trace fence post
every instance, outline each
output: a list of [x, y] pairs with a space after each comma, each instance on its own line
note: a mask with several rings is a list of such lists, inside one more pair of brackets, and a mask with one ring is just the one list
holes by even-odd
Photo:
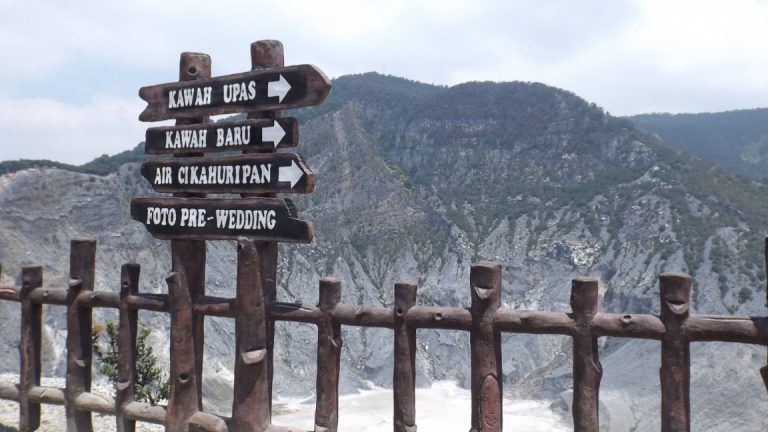
[[134, 401], [134, 391], [137, 355], [136, 350], [138, 311], [129, 307], [128, 302], [129, 296], [137, 294], [140, 274], [140, 266], [136, 264], [124, 264], [121, 268], [121, 280], [119, 310], [118, 339], [118, 378], [116, 386], [115, 408], [116, 426], [117, 432], [135, 432], [135, 421], [126, 418], [125, 411], [127, 405]]
[[65, 393], [67, 430], [71, 432], [88, 432], [92, 431], [91, 411], [77, 409], [76, 400], [82, 392], [90, 392], [91, 386], [92, 342], [91, 336], [92, 328], [92, 310], [88, 308], [80, 308], [77, 299], [82, 292], [93, 291], [94, 285], [96, 244], [95, 240], [76, 239], [71, 241], [70, 262], [70, 278], [66, 303], [67, 309], [67, 336], [66, 340], [67, 356], [66, 388]]
[[684, 324], [689, 314], [689, 303], [692, 280], [690, 276], [683, 274], [665, 273], [660, 276], [660, 317], [666, 328], [666, 332], [661, 344], [661, 361], [660, 376], [662, 397], [661, 406], [662, 411], [661, 432], [690, 432], [690, 345], [682, 330]]
[[[190, 296], [193, 300], [205, 295], [205, 269], [207, 253], [205, 240], [175, 239], [171, 241], [172, 272], [182, 273], [186, 275], [187, 284], [184, 288], [188, 290]], [[185, 52], [180, 55], [179, 76], [179, 81], [192, 81], [211, 77], [211, 59], [207, 54], [199, 53]], [[192, 319], [191, 328], [195, 359], [195, 371], [197, 386], [198, 408], [202, 410], [202, 375], [204, 352], [204, 315], [195, 315]], [[208, 117], [186, 119], [176, 119], [176, 125], [181, 125], [205, 123], [209, 121]], [[187, 157], [204, 156], [204, 152], [191, 154], [174, 154], [174, 157]], [[178, 193], [173, 196], [184, 196], [204, 197], [204, 194], [192, 194]]]
[[[768, 273], [768, 235], [764, 240], [764, 269], [767, 275]], [[760, 369], [760, 373], [767, 391], [768, 389], [768, 359], [767, 364]], [[766, 304], [764, 305], [768, 306], [768, 278], [766, 278]]]
[[416, 329], [408, 326], [405, 317], [409, 309], [415, 305], [417, 289], [417, 284], [397, 283], [395, 287], [394, 364], [393, 388], [394, 402], [394, 432], [416, 432], [415, 415], [415, 365], [416, 343]]
[[262, 289], [262, 277], [259, 259], [260, 255], [253, 241], [243, 238], [238, 241], [236, 296], [234, 391], [232, 414], [232, 430], [241, 431], [264, 432], [271, 423], [271, 397], [269, 380], [271, 364], [269, 360], [267, 343], [268, 327], [267, 306]]
[[169, 291], [171, 327], [170, 332], [170, 369], [171, 393], [167, 408], [165, 427], [167, 432], [186, 432], [188, 428], [188, 421], [198, 410], [198, 399], [195, 351], [192, 328], [193, 323], [192, 302], [185, 273], [171, 273], [166, 279]]
[[33, 303], [29, 295], [33, 290], [42, 286], [42, 267], [24, 267], [22, 271], [22, 285], [19, 295], [21, 303], [21, 320], [19, 349], [20, 353], [20, 365], [19, 396], [20, 410], [19, 429], [23, 432], [35, 431], [39, 426], [41, 410], [39, 403], [32, 403], [29, 399], [30, 388], [40, 385], [41, 367], [42, 310], [42, 305]]
[[332, 316], [333, 311], [340, 300], [341, 294], [341, 282], [335, 278], [321, 278], [319, 285], [319, 299], [318, 306], [322, 313], [322, 317], [317, 324], [318, 338], [316, 389], [317, 393], [315, 419], [315, 432], [336, 432], [338, 428], [338, 392], [341, 346], [342, 348], [341, 326]]
[[572, 410], [574, 426], [574, 432], [599, 432], [599, 388], [602, 375], [602, 368], [600, 364], [597, 346], [597, 338], [593, 336], [590, 328], [592, 319], [597, 312], [598, 294], [598, 283], [597, 279], [581, 278], [572, 279], [572, 288], [570, 302], [576, 324], [576, 333], [573, 337], [573, 403]]
[[500, 306], [501, 290], [501, 267], [498, 263], [480, 262], [472, 266], [470, 275], [472, 328], [470, 333], [471, 371], [472, 430], [478, 432], [502, 432], [502, 381], [500, 335], [494, 326], [493, 315]]

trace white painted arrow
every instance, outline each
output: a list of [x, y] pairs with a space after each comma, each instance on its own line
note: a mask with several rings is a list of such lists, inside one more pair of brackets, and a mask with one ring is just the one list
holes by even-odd
[[297, 182], [301, 179], [304, 174], [302, 170], [296, 165], [295, 161], [291, 161], [291, 165], [286, 167], [282, 166], [279, 167], [279, 175], [278, 182], [290, 182], [291, 188], [293, 188]]
[[285, 130], [281, 126], [277, 121], [273, 121], [273, 125], [269, 127], [262, 128], [262, 142], [272, 142], [276, 149], [283, 138], [286, 134]]
[[279, 75], [279, 81], [274, 81], [268, 82], [268, 97], [278, 97], [278, 102], [281, 103], [284, 97], [287, 95], [291, 88], [291, 85], [285, 79], [282, 75]]

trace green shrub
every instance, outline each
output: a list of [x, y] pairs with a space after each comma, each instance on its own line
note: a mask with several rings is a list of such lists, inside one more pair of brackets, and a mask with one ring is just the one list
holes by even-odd
[[[134, 390], [134, 400], [146, 402], [155, 405], [161, 401], [170, 398], [170, 382], [167, 377], [163, 376], [161, 369], [157, 366], [157, 359], [151, 346], [147, 345], [147, 338], [152, 330], [148, 328], [141, 328], [137, 337], [136, 346], [136, 372]], [[105, 328], [95, 324], [92, 329], [92, 339], [93, 351], [100, 365], [99, 372], [109, 378], [113, 383], [117, 383], [118, 377], [118, 332], [117, 327], [113, 322], [108, 321]], [[106, 345], [102, 345], [103, 336], [106, 336]]]

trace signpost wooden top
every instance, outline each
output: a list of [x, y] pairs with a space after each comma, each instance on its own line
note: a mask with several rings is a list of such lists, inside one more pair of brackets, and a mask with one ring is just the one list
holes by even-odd
[[140, 121], [155, 121], [173, 118], [189, 118], [252, 111], [261, 111], [303, 107], [320, 104], [330, 91], [331, 85], [325, 74], [313, 65], [300, 65], [270, 69], [258, 70], [206, 79], [184, 82], [174, 82], [140, 88], [139, 96], [147, 102], [148, 106], [139, 116]]
[[[322, 102], [330, 91], [331, 83], [321, 70], [311, 65], [283, 66], [282, 44], [277, 41], [261, 41], [251, 45], [253, 71], [211, 78], [209, 72], [198, 76], [201, 70], [209, 71], [210, 59], [206, 54], [182, 53], [181, 81], [140, 88], [139, 94], [148, 104], [138, 119], [146, 122], [177, 118], [176, 126], [149, 128], [146, 134], [145, 152], [149, 154], [172, 154], [173, 158], [150, 160], [143, 163], [141, 171], [156, 191], [174, 193], [176, 198], [135, 198], [131, 204], [131, 217], [144, 224], [155, 238], [178, 240], [235, 240], [242, 237], [261, 242], [261, 248], [273, 251], [260, 257], [267, 263], [275, 262], [277, 241], [307, 243], [312, 241], [312, 224], [298, 219], [295, 208], [290, 200], [273, 198], [275, 193], [308, 193], [314, 190], [314, 176], [300, 155], [293, 153], [275, 153], [277, 147], [294, 147], [298, 141], [298, 126], [295, 118], [280, 118], [279, 113], [282, 109], [316, 105]], [[207, 120], [208, 116], [247, 112], [249, 119], [210, 124]], [[247, 196], [241, 199], [200, 198], [200, 194], [224, 194]], [[225, 151], [244, 151], [242, 156], [209, 157], [205, 154]], [[196, 60], [202, 69], [198, 71], [197, 64], [185, 60]]]

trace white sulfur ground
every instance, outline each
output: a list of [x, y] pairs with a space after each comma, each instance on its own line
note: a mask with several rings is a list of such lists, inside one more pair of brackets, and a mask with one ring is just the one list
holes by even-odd
[[[439, 382], [430, 387], [416, 390], [416, 421], [419, 431], [467, 431], [470, 426], [470, 391], [458, 387], [454, 382]], [[371, 389], [362, 390], [355, 394], [339, 396], [339, 430], [346, 432], [390, 432], [392, 428], [392, 417], [393, 403], [391, 390], [371, 386]], [[503, 419], [505, 432], [565, 432], [573, 430], [550, 410], [547, 402], [518, 400], [504, 402], [504, 414]], [[309, 431], [314, 429], [314, 403], [311, 398], [303, 400], [290, 400], [276, 401], [273, 406], [273, 423]], [[64, 431], [64, 410], [63, 406], [43, 405], [41, 432]], [[11, 401], [0, 400], [0, 424], [18, 426], [18, 403]], [[93, 414], [94, 431], [115, 431], [114, 417]], [[162, 426], [137, 422], [137, 430], [141, 432], [162, 431]], [[43, 378], [42, 385], [60, 387], [64, 384], [62, 378]], [[92, 391], [97, 394], [111, 395], [110, 387], [94, 385]], [[0, 380], [7, 382], [17, 382], [17, 377], [10, 375], [0, 375]]]
[[[416, 389], [416, 424], [419, 431], [465, 431], [470, 429], [470, 419], [471, 407], [469, 390], [460, 388], [453, 382], [441, 382], [433, 384], [430, 388]], [[339, 430], [346, 432], [392, 432], [393, 395], [391, 390], [373, 387], [355, 394], [339, 396]], [[572, 431], [572, 427], [564, 424], [559, 416], [552, 412], [547, 402], [518, 400], [504, 402], [503, 427], [505, 432], [561, 432]], [[274, 424], [299, 428], [303, 430], [314, 430], [314, 401], [308, 401], [280, 401], [275, 404]]]

